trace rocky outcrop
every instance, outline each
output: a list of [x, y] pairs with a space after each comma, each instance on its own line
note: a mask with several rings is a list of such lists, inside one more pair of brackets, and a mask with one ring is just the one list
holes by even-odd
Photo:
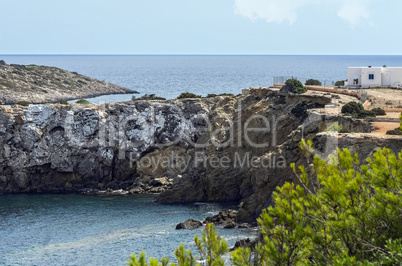
[[211, 217], [207, 217], [203, 222], [204, 223], [213, 223], [213, 224], [222, 226], [225, 228], [234, 228], [237, 226], [236, 219], [236, 212], [232, 210], [227, 210], [229, 211], [220, 211], [218, 214]]
[[[137, 101], [118, 104], [107, 104], [100, 106], [64, 105], [19, 107], [15, 106], [11, 108], [0, 107], [0, 192], [73, 192], [89, 189], [95, 190], [140, 188], [147, 192], [155, 193], [171, 186], [172, 178], [177, 177], [177, 171], [175, 167], [163, 164], [157, 160], [165, 150], [170, 157], [185, 153], [199, 133], [197, 121], [198, 117], [208, 113], [218, 99], [205, 101], [195, 100], [156, 102]], [[158, 188], [158, 191], [146, 191], [150, 189]], [[162, 168], [154, 167], [160, 164]]]
[[202, 223], [199, 221], [193, 219], [189, 219], [182, 223], [180, 223], [176, 226], [176, 230], [185, 229], [195, 229], [201, 227], [202, 227]]
[[93, 97], [108, 94], [114, 94], [137, 93], [137, 92], [122, 87], [81, 75], [75, 72], [70, 72], [54, 67], [31, 65], [20, 65], [14, 64], [8, 65], [2, 59], [0, 62], [0, 104], [13, 104], [19, 101], [27, 101], [31, 103], [49, 103], [58, 102], [62, 100], [67, 100]]
[[[271, 204], [271, 196], [276, 187], [287, 181], [296, 181], [288, 164], [309, 165], [298, 146], [300, 138], [313, 139], [317, 152], [325, 156], [333, 152], [336, 147], [346, 147], [358, 152], [362, 159], [367, 157], [378, 147], [390, 147], [395, 151], [402, 146], [400, 137], [382, 137], [364, 133], [370, 131], [370, 125], [363, 121], [337, 115], [333, 110], [338, 110], [337, 103], [330, 97], [311, 95], [290, 95], [264, 88], [250, 90], [249, 94], [244, 96], [162, 101], [139, 101], [97, 106], [67, 105], [0, 108], [0, 192], [73, 192], [90, 189], [95, 190], [115, 190], [122, 189], [136, 193], [160, 193], [158, 202], [238, 201], [239, 205], [235, 223], [253, 222], [263, 209]], [[352, 134], [321, 133], [335, 121]]]

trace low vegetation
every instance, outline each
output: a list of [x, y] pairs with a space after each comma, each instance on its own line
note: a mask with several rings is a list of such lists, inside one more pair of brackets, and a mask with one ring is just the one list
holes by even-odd
[[[253, 250], [247, 247], [238, 248], [230, 254], [229, 261], [234, 265], [306, 265], [310, 264], [327, 265], [400, 265], [402, 261], [402, 152], [396, 155], [386, 148], [377, 150], [365, 163], [360, 163], [358, 156], [346, 149], [338, 151], [329, 162], [317, 156], [313, 157], [313, 171], [307, 171], [304, 166], [291, 165], [299, 184], [286, 182], [282, 187], [278, 187], [272, 196], [274, 205], [263, 211], [258, 221], [261, 228], [260, 241]], [[212, 224], [207, 224], [200, 240], [196, 235], [195, 239], [198, 255], [193, 255], [192, 250], [185, 250], [183, 244], [176, 249], [175, 255], [179, 265], [224, 265], [223, 255], [228, 252], [226, 242], [217, 236]], [[168, 265], [170, 259], [164, 258], [160, 261], [151, 257], [149, 264], [146, 260], [145, 254], [141, 253], [138, 260], [134, 254], [128, 261], [128, 265]], [[301, 140], [300, 146], [309, 161], [312, 156], [313, 149], [311, 141]]]
[[340, 81], [336, 81], [335, 84], [336, 87], [340, 87], [344, 86], [345, 82], [344, 80]]
[[92, 103], [85, 99], [81, 99], [75, 102], [78, 104], [92, 104]]
[[305, 85], [312, 85], [321, 86], [322, 84], [319, 80], [313, 79], [308, 79], [307, 81], [306, 79]]
[[392, 130], [388, 130], [386, 133], [386, 134], [391, 135], [402, 135], [402, 113], [399, 115], [400, 125], [399, 127]]
[[222, 93], [220, 94], [206, 94], [208, 95], [204, 98], [211, 98], [219, 96], [230, 96], [230, 97], [234, 96], [234, 94], [228, 93]]
[[361, 103], [353, 102], [349, 102], [342, 107], [341, 112], [344, 114], [349, 115], [355, 118], [357, 118], [376, 117], [377, 113], [379, 115], [384, 115], [385, 111], [384, 110], [380, 108], [376, 108], [372, 110], [365, 110]]
[[342, 132], [343, 130], [342, 125], [340, 125], [338, 124], [340, 123], [336, 122], [327, 127], [324, 131], [327, 132]]
[[68, 105], [70, 103], [66, 102], [68, 101], [62, 100], [57, 103], [64, 105]]
[[166, 98], [157, 96], [154, 94], [145, 94], [139, 98], [136, 98], [134, 95], [132, 98], [133, 101], [142, 100], [166, 100]]
[[379, 108], [373, 108], [371, 111], [377, 116], [386, 115], [386, 113], [384, 109], [377, 107]]
[[14, 104], [16, 105], [25, 106], [29, 106], [30, 104], [30, 102], [26, 101], [19, 101]]
[[177, 99], [181, 99], [196, 98], [203, 98], [201, 97], [203, 96], [192, 93], [188, 92], [184, 92], [180, 94], [177, 98]]
[[281, 89], [282, 92], [289, 92], [293, 93], [300, 94], [307, 92], [307, 90], [299, 80], [295, 79], [288, 79], [285, 83], [285, 84]]

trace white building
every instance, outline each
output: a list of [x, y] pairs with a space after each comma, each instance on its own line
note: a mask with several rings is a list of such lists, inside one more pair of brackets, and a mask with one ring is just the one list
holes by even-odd
[[386, 87], [402, 87], [402, 67], [385, 67], [387, 66], [379, 67], [373, 67], [370, 66], [366, 67], [348, 67], [348, 78], [346, 82], [345, 81], [345, 86], [350, 87], [360, 87], [364, 88], [385, 86]]

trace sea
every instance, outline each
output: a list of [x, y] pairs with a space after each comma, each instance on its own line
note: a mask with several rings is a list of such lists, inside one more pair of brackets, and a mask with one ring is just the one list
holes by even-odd
[[[139, 254], [142, 250], [146, 250], [147, 256], [157, 257], [168, 256], [174, 259], [174, 251], [180, 243], [184, 243], [186, 247], [194, 249], [194, 235], [202, 235], [202, 229], [188, 230], [174, 230], [177, 224], [190, 218], [202, 220], [225, 209], [236, 209], [236, 203], [224, 203], [158, 204], [155, 195], [125, 195], [111, 196], [71, 194], [0, 194], [0, 265], [124, 265], [131, 253]], [[170, 99], [175, 98], [183, 92], [191, 92], [201, 95], [227, 93], [239, 94], [243, 88], [269, 86], [278, 81], [291, 77], [305, 80], [310, 78], [320, 80], [323, 85], [332, 85], [335, 81], [346, 79], [347, 68], [351, 66], [402, 66], [402, 56], [336, 56], [318, 55], [314, 56], [296, 55], [233, 56], [223, 55], [78, 55], [0, 55], [0, 60], [4, 60], [9, 64], [30, 64], [54, 66], [119, 85], [140, 92], [137, 94], [109, 95], [88, 99], [95, 104], [110, 102], [129, 101], [133, 95], [137, 97], [146, 94], [153, 94]], [[258, 229], [225, 229], [218, 226], [218, 233], [227, 240], [230, 246], [240, 239], [256, 237]]]

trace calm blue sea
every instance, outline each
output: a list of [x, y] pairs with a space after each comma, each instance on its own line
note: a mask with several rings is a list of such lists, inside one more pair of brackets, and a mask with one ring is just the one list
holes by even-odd
[[[202, 233], [200, 229], [189, 231], [178, 231], [174, 230], [176, 224], [190, 218], [201, 219], [216, 213], [222, 208], [231, 207], [214, 204], [161, 205], [154, 202], [155, 198], [151, 196], [101, 196], [79, 195], [0, 195], [0, 265], [123, 265], [131, 252], [137, 253], [146, 249], [149, 256], [173, 256], [174, 249], [182, 242], [190, 248], [193, 244], [193, 235]], [[293, 76], [303, 80], [310, 78], [318, 79], [327, 84], [346, 78], [348, 66], [381, 66], [385, 64], [389, 66], [402, 66], [402, 56], [80, 56], [54, 56], [0, 55], [0, 59], [10, 64], [32, 64], [54, 66], [106, 81], [138, 91], [142, 94], [154, 94], [168, 98], [174, 98], [184, 91], [205, 95], [209, 93], [240, 93], [242, 88], [253, 86], [268, 86], [273, 84], [274, 76]], [[238, 239], [255, 235], [256, 231], [243, 229], [228, 230], [220, 228], [219, 232], [232, 244]], [[112, 95], [92, 99], [93, 103], [124, 101], [131, 99], [131, 95]]]
[[[202, 229], [188, 230], [174, 230], [177, 224], [190, 218], [202, 220], [206, 217], [218, 213], [218, 210], [236, 206], [230, 205], [210, 204], [162, 205], [155, 202], [155, 196], [97, 196], [91, 195], [23, 194], [21, 195], [0, 195], [0, 265], [124, 265], [131, 253], [139, 254], [142, 250], [146, 250], [148, 256], [160, 257], [167, 256], [174, 259], [174, 250], [180, 243], [184, 243], [187, 248], [194, 248], [193, 240], [194, 234], [202, 235]], [[232, 245], [239, 239], [255, 236], [257, 232], [253, 229], [228, 229], [218, 228], [218, 232]]]
[[[0, 59], [4, 60], [8, 63], [23, 64], [32, 64], [54, 66], [116, 84], [134, 90], [138, 91], [142, 94], [154, 94], [168, 98], [175, 98], [182, 92], [186, 91], [204, 95], [211, 93], [240, 93], [242, 88], [253, 86], [268, 86], [273, 84], [274, 77], [281, 76], [292, 76], [303, 80], [311, 78], [320, 80], [324, 84], [329, 85], [338, 80], [346, 79], [348, 66], [380, 66], [384, 65], [391, 66], [402, 66], [402, 56], [329, 56], [325, 55], [309, 56], [286, 55], [248, 56], [173, 56], [153, 55], [89, 56], [79, 55], [75, 56], [67, 55], [63, 56], [35, 55], [0, 55]], [[130, 100], [132, 95], [104, 96], [91, 100], [96, 104], [104, 102], [113, 102]]]

